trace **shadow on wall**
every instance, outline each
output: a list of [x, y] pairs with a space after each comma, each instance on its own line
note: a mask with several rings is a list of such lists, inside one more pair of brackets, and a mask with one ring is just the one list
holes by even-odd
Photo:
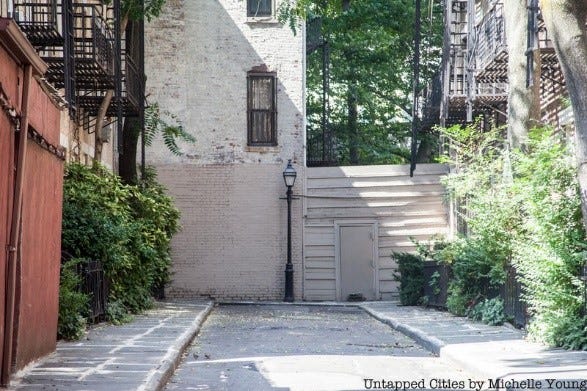
[[[148, 150], [148, 158], [151, 163], [162, 164], [182, 161], [198, 164], [266, 163], [282, 163], [292, 158], [302, 165], [305, 138], [303, 106], [304, 70], [302, 34], [294, 36], [289, 27], [276, 23], [259, 22], [247, 23], [245, 1], [223, 1], [197, 0], [186, 2], [168, 2], [164, 14], [147, 28], [147, 89], [151, 100], [160, 102], [161, 107], [175, 114], [188, 131], [196, 137], [197, 143], [180, 145], [187, 154], [182, 158], [173, 157], [166, 150], [161, 141]], [[278, 146], [257, 152], [247, 148], [247, 72], [255, 67], [264, 65], [269, 71], [276, 72], [278, 84], [277, 100]]]

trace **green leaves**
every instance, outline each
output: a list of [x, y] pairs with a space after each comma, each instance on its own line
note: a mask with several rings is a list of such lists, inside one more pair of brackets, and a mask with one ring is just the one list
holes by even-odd
[[398, 262], [398, 275], [394, 276], [396, 280], [400, 281], [400, 301], [402, 305], [417, 305], [421, 302], [424, 292], [424, 266], [422, 257], [416, 254], [406, 253], [394, 253], [393, 258]]
[[453, 265], [456, 279], [451, 293], [453, 302], [460, 305], [463, 301], [483, 292], [478, 290], [483, 276], [491, 281], [499, 281], [505, 262], [512, 262], [524, 287], [524, 298], [532, 315], [529, 331], [532, 338], [551, 345], [585, 349], [587, 340], [586, 319], [582, 312], [585, 305], [583, 297], [584, 286], [579, 277], [586, 256], [587, 242], [581, 216], [579, 188], [572, 153], [563, 139], [548, 128], [535, 129], [530, 134], [527, 152], [504, 150], [500, 129], [482, 133], [476, 125], [465, 128], [453, 128], [441, 131], [451, 141], [456, 155], [451, 160], [457, 167], [456, 173], [449, 175], [445, 182], [452, 198], [462, 204], [460, 218], [466, 221], [470, 234], [462, 253], [456, 256]]
[[[322, 18], [321, 28], [323, 39], [328, 42], [330, 83], [330, 127], [334, 134], [337, 159], [340, 164], [356, 164], [351, 157], [357, 149], [358, 164], [382, 164], [405, 163], [409, 155], [408, 147], [411, 129], [412, 64], [414, 25], [414, 2], [405, 0], [351, 0], [348, 9], [342, 10], [340, 1], [305, 1], [295, 3], [305, 11], [298, 11], [304, 15], [318, 15]], [[322, 119], [321, 114], [322, 100], [323, 52], [320, 48], [308, 56], [307, 84], [308, 92], [308, 140], [320, 139], [322, 132]], [[423, 86], [437, 70], [440, 59], [438, 55], [441, 44], [442, 19], [440, 1], [424, 1], [424, 9], [430, 9], [423, 20], [425, 36], [422, 63]]]
[[124, 185], [118, 177], [99, 165], [92, 168], [77, 164], [67, 165], [64, 187], [62, 249], [75, 256], [90, 259], [102, 260], [106, 276], [109, 281], [109, 302], [116, 302], [109, 313], [114, 315], [129, 312], [135, 313], [150, 307], [152, 301], [151, 292], [168, 282], [170, 274], [169, 268], [171, 261], [169, 253], [171, 236], [178, 231], [179, 212], [173, 205], [172, 199], [165, 194], [165, 189], [156, 182], [153, 169], [147, 170], [146, 180], [138, 186]]
[[[175, 116], [168, 112], [161, 113], [158, 103], [154, 103], [145, 108], [145, 143], [147, 146], [151, 146], [154, 139], [157, 135], [161, 135], [162, 138], [165, 145], [171, 153], [177, 156], [183, 155], [177, 143], [178, 139], [185, 142], [194, 143], [196, 140], [192, 135], [184, 130], [182, 126], [178, 124]], [[166, 120], [162, 118], [162, 114], [177, 123], [175, 124], [169, 124]]]

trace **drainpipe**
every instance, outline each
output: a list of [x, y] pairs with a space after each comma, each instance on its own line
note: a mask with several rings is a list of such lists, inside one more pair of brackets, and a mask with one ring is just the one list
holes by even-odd
[[20, 129], [18, 133], [18, 152], [16, 168], [16, 176], [13, 203], [10, 237], [9, 241], [7, 265], [6, 307], [5, 328], [4, 326], [5, 333], [3, 350], [1, 378], [0, 382], [2, 386], [8, 386], [12, 367], [12, 359], [15, 310], [16, 284], [18, 255], [20, 255], [18, 251], [20, 238], [21, 212], [22, 207], [25, 167], [27, 147], [27, 139], [29, 123], [28, 111], [29, 107], [29, 94], [32, 78], [33, 66], [29, 64], [24, 67], [24, 76], [21, 108]]

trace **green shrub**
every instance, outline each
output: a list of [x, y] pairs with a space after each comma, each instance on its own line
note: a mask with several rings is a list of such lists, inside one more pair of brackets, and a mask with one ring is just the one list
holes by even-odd
[[424, 291], [423, 258], [416, 254], [406, 253], [394, 253], [393, 257], [397, 260], [398, 266], [398, 272], [399, 274], [394, 277], [400, 282], [400, 303], [403, 305], [417, 305], [421, 303]]
[[81, 279], [77, 272], [77, 266], [85, 261], [78, 259], [72, 259], [62, 264], [60, 276], [59, 304], [58, 323], [58, 338], [69, 340], [77, 340], [83, 336], [86, 328], [86, 318], [88, 310], [89, 296], [79, 291], [80, 287]]
[[[518, 277], [523, 284], [523, 298], [532, 317], [528, 329], [531, 338], [555, 346], [586, 349], [587, 330], [585, 326], [583, 290], [584, 286], [579, 277], [587, 250], [587, 243], [581, 217], [580, 197], [573, 155], [563, 140], [549, 129], [536, 129], [531, 132], [526, 151], [508, 151], [500, 140], [499, 130], [483, 133], [473, 127], [447, 129], [444, 134], [453, 141], [460, 158], [451, 162], [459, 167], [457, 172], [448, 176], [445, 182], [451, 197], [462, 202], [461, 218], [467, 222], [469, 237], [463, 243], [454, 245], [455, 251], [449, 252], [454, 278], [450, 285], [448, 307], [453, 312], [461, 314], [478, 301], [493, 296], [504, 275], [504, 266], [510, 263], [516, 266]], [[488, 300], [481, 307], [469, 310], [474, 316], [483, 318], [483, 311], [498, 314], [500, 305], [496, 302], [486, 309]], [[495, 322], [496, 317], [487, 318]]]
[[501, 325], [507, 320], [504, 311], [504, 301], [497, 297], [490, 299], [485, 299], [477, 304], [468, 311], [467, 316], [472, 319], [477, 320], [492, 326]]
[[109, 302], [114, 303], [108, 315], [109, 321], [118, 322], [125, 320], [127, 312], [137, 313], [152, 306], [152, 292], [169, 281], [171, 260], [169, 254], [171, 237], [178, 229], [179, 212], [173, 205], [172, 200], [166, 195], [163, 187], [156, 183], [154, 172], [149, 170], [147, 179], [137, 187], [123, 184], [119, 177], [100, 166], [88, 167], [77, 164], [69, 164], [66, 170], [64, 189], [62, 244], [64, 250], [77, 257], [102, 260], [106, 277], [109, 282]]
[[454, 282], [449, 283], [447, 300], [446, 304], [448, 311], [458, 316], [465, 316], [472, 302], [473, 298], [467, 295], [462, 292], [462, 287]]
[[523, 222], [524, 238], [517, 243], [514, 261], [526, 288], [525, 298], [534, 317], [529, 329], [532, 338], [552, 345], [570, 347], [585, 346], [581, 342], [587, 335], [581, 313], [584, 306], [583, 292], [584, 286], [579, 277], [586, 253], [585, 231], [581, 217], [580, 195], [573, 155], [561, 139], [547, 130], [537, 129], [531, 135], [530, 149], [528, 153], [517, 156], [516, 172], [517, 184], [520, 194], [523, 198], [523, 208], [525, 215]]
[[106, 319], [112, 323], [117, 325], [129, 322], [132, 320], [132, 316], [129, 314], [127, 309], [124, 304], [120, 301], [111, 301], [107, 303], [106, 312]]

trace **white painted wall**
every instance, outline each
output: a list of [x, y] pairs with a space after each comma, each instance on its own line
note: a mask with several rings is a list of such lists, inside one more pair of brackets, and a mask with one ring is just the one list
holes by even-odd
[[[188, 297], [202, 295], [223, 299], [282, 299], [286, 253], [286, 201], [279, 199], [286, 194], [282, 174], [288, 159], [293, 159], [298, 175], [295, 191], [300, 194], [305, 175], [304, 162], [304, 37], [300, 29], [296, 35], [286, 26], [273, 22], [252, 22], [246, 18], [246, 0], [168, 0], [162, 15], [146, 27], [146, 67], [148, 101], [159, 103], [162, 109], [172, 114], [197, 140], [193, 145], [181, 144], [185, 156], [175, 157], [169, 153], [159, 139], [147, 151], [147, 162], [158, 167], [160, 180], [168, 187], [182, 213], [182, 231], [173, 241], [174, 276], [167, 295]], [[265, 64], [269, 70], [277, 73], [278, 87], [278, 147], [247, 147], [247, 70]], [[301, 199], [294, 202], [293, 247], [296, 299], [301, 298], [302, 220]]]

